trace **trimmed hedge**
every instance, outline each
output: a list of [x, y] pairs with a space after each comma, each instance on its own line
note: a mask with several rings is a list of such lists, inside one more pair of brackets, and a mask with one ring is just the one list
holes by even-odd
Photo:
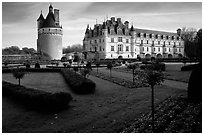
[[14, 84], [3, 81], [2, 82], [2, 95], [5, 96], [10, 97], [10, 98], [15, 100], [24, 104], [30, 108], [46, 110], [56, 110], [63, 109], [67, 108], [69, 103], [72, 99], [72, 97], [69, 93], [63, 92], [52, 93], [46, 92], [42, 90], [30, 88], [27, 88], [23, 86], [19, 86]]
[[81, 75], [74, 72], [68, 69], [61, 69], [61, 72], [64, 77], [66, 81], [73, 91], [74, 92], [78, 94], [85, 94], [94, 93], [95, 91], [96, 84], [92, 81], [89, 79], [85, 78]]
[[183, 66], [181, 67], [181, 71], [189, 71], [194, 69], [199, 66], [198, 65], [198, 64], [192, 64], [194, 65], [189, 65]]
[[165, 64], [163, 63], [153, 63], [151, 64], [141, 65], [140, 68], [141, 69], [143, 70], [147, 68], [151, 68], [151, 69], [159, 71], [159, 70], [164, 71], [166, 70]]

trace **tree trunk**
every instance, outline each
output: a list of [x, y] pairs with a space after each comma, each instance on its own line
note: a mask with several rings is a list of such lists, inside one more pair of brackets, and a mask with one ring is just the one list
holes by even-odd
[[133, 71], [133, 86], [135, 82], [134, 79], [134, 69]]
[[152, 130], [153, 134], [155, 129], [154, 128], [154, 86], [151, 86], [152, 92]]
[[19, 87], [20, 85], [20, 77], [19, 79]]

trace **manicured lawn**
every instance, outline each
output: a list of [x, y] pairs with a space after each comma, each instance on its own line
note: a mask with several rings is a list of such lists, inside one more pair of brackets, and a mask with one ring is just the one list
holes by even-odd
[[[25, 107], [5, 97], [2, 98], [2, 131], [5, 132], [82, 132], [112, 132], [122, 132], [125, 127], [130, 124], [143, 113], [150, 111], [151, 107], [151, 93], [150, 88], [137, 88], [129, 89], [107, 81], [92, 76], [88, 77], [96, 83], [96, 91], [94, 94], [86, 95], [77, 95], [71, 92], [69, 88], [65, 83], [61, 75], [57, 73], [32, 73], [26, 76], [25, 77], [22, 82], [23, 85], [33, 87], [40, 87], [50, 91], [62, 90], [67, 91], [72, 94], [73, 98], [68, 109], [61, 112], [58, 112], [47, 114], [26, 109]], [[178, 95], [182, 95], [186, 96], [186, 91], [184, 90], [176, 89], [165, 86], [156, 86], [155, 91], [155, 103], [157, 104], [162, 101], [166, 98], [170, 96]], [[17, 80], [13, 79], [11, 75], [7, 74], [3, 74], [3, 80], [8, 80], [17, 84]], [[33, 79], [35, 75], [35, 80]]]
[[[70, 90], [70, 89], [67, 85], [64, 79], [60, 73], [29, 73], [25, 75], [23, 79], [21, 79], [21, 84], [27, 87], [36, 88], [37, 88], [51, 92], [61, 91], [66, 92]], [[3, 80], [14, 83], [14, 84], [18, 84], [18, 80], [14, 78], [12, 74], [10, 73], [3, 73], [2, 77], [2, 81]]]

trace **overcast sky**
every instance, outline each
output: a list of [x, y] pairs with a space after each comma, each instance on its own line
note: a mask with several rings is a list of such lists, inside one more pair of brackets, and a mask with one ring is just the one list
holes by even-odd
[[[98, 23], [102, 23], [104, 19], [108, 16], [108, 18], [113, 16], [122, 18], [122, 22], [129, 21], [131, 25], [133, 23], [134, 27], [147, 29], [168, 31], [169, 32], [176, 32], [177, 29], [184, 26], [188, 27], [192, 27], [197, 29], [202, 28], [202, 3], [197, 2], [191, 3], [190, 2], [182, 3], [175, 2], [173, 3], [166, 3], [156, 2], [152, 3], [148, 2], [131, 2], [127, 3], [123, 2], [121, 3], [111, 2], [113, 3], [107, 2], [100, 3], [98, 2], [94, 3], [82, 2], [62, 2], [56, 3], [52, 2], [53, 8], [58, 8], [60, 11], [60, 21], [62, 25], [64, 33], [63, 38], [63, 47], [74, 44], [82, 44], [82, 42], [87, 24], [91, 27], [96, 23], [96, 18]], [[18, 3], [8, 2], [10, 3], [2, 2], [2, 38], [3, 42], [2, 45], [3, 48], [14, 45], [21, 47], [28, 47], [37, 48], [37, 19], [39, 16], [42, 9], [43, 16], [46, 17], [48, 13], [48, 8], [50, 3], [44, 2], [46, 3], [34, 2], [23, 3], [17, 2]]]

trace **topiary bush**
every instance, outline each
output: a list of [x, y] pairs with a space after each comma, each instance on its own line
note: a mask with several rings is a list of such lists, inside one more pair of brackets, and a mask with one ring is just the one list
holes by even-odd
[[189, 79], [188, 88], [188, 93], [187, 91], [188, 96], [188, 100], [191, 102], [202, 102], [202, 66], [201, 64], [197, 66], [198, 67], [194, 69], [191, 74]]
[[139, 66], [141, 67], [139, 68], [143, 70], [147, 69], [151, 69], [159, 71], [165, 71], [166, 69], [165, 64], [160, 62], [161, 63], [153, 63]]
[[94, 93], [95, 91], [96, 84], [92, 81], [89, 79], [85, 78], [81, 75], [73, 72], [73, 71], [66, 69], [61, 69], [61, 72], [64, 77], [66, 81], [73, 91], [74, 92], [78, 94], [85, 94]]
[[30, 88], [27, 88], [23, 86], [20, 86], [3, 81], [2, 82], [2, 95], [5, 96], [10, 97], [10, 98], [19, 102], [22, 103], [30, 108], [34, 109], [51, 110], [56, 110], [63, 109], [67, 108], [69, 103], [72, 99], [72, 96], [68, 93], [64, 92], [50, 93], [42, 90]]

